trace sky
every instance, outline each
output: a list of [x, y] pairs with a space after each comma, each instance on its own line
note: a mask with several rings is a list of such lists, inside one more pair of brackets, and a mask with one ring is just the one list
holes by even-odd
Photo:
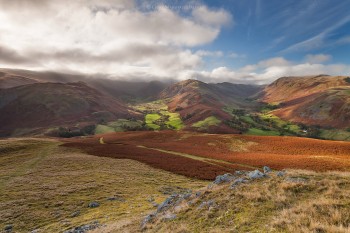
[[336, 75], [350, 75], [350, 1], [338, 0], [164, 0], [74, 0], [0, 0], [0, 67], [21, 69], [53, 71], [94, 75], [102, 74], [111, 78], [131, 80], [196, 79], [208, 82], [225, 82], [259, 84], [267, 84], [282, 76], [313, 75], [323, 74]]

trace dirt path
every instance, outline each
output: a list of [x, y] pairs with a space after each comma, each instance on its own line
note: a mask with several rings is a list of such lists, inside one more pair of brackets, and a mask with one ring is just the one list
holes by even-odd
[[245, 167], [251, 169], [257, 169], [257, 167], [252, 166], [244, 164], [238, 163], [233, 163], [221, 160], [209, 158], [202, 157], [194, 155], [184, 153], [173, 151], [166, 150], [155, 148], [148, 147], [141, 145], [137, 146], [141, 148], [148, 149], [158, 151], [165, 153], [176, 155], [188, 158], [195, 160], [201, 161], [212, 165], [223, 167], [225, 167], [226, 166], [218, 165], [218, 163], [222, 164], [231, 165], [235, 165]]

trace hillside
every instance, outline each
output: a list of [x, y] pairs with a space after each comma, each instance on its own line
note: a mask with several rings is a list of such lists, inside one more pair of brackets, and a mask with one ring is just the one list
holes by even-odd
[[160, 98], [168, 100], [167, 104], [170, 110], [179, 113], [187, 126], [188, 129], [201, 128], [201, 124], [209, 123], [205, 129], [209, 131], [213, 130], [216, 132], [238, 132], [222, 123], [223, 121], [231, 119], [232, 117], [228, 112], [224, 111], [224, 107], [244, 108], [248, 109], [252, 109], [257, 106], [246, 98], [258, 92], [261, 88], [260, 86], [248, 85], [243, 85], [227, 83], [213, 84], [209, 84], [196, 80], [185, 80], [171, 85], [160, 93]]
[[19, 86], [29, 84], [38, 83], [39, 81], [35, 79], [26, 77], [11, 73], [12, 72], [3, 72], [0, 68], [0, 89], [4, 89]]
[[350, 116], [350, 78], [343, 76], [323, 76], [303, 77], [284, 77], [277, 80], [265, 88], [260, 94], [260, 100], [280, 107], [272, 113], [286, 120], [314, 125], [319, 125], [325, 127], [332, 127], [343, 128], [349, 126]]
[[96, 123], [102, 121], [110, 121], [119, 118], [129, 118], [138, 116], [122, 103], [88, 86], [85, 83], [79, 82], [77, 83], [38, 83], [0, 90], [0, 135], [4, 136], [25, 134], [36, 129], [40, 131], [48, 128], [60, 126], [76, 126]]

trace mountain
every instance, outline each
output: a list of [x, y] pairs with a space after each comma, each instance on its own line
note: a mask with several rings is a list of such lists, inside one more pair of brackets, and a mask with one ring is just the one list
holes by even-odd
[[277, 80], [265, 88], [260, 94], [260, 100], [267, 103], [277, 105], [280, 107], [273, 111], [274, 114], [286, 120], [307, 124], [318, 125], [325, 127], [333, 127], [340, 128], [349, 127], [350, 117], [350, 78], [345, 76], [335, 76], [320, 75], [316, 76], [296, 77], [284, 77]]
[[188, 129], [199, 122], [205, 124], [206, 119], [211, 118], [211, 119], [216, 118], [216, 123], [214, 123], [205, 130], [211, 131], [211, 129], [215, 128], [215, 132], [235, 132], [237, 131], [222, 123], [232, 118], [232, 116], [223, 108], [228, 106], [236, 108], [246, 108], [250, 109], [255, 107], [255, 104], [246, 99], [261, 90], [260, 86], [225, 83], [215, 84], [209, 84], [196, 80], [186, 80], [173, 84], [160, 93], [160, 99], [168, 99], [167, 103], [170, 111], [178, 112], [186, 125]]
[[12, 72], [3, 72], [1, 69], [0, 72], [0, 89], [4, 89], [18, 86], [36, 83], [40, 82], [39, 81], [35, 79], [26, 77], [11, 73]]
[[159, 94], [163, 90], [173, 82], [172, 80], [156, 81], [149, 81], [135, 80], [129, 81], [121, 79], [114, 79], [101, 75], [91, 75], [73, 74], [44, 71], [16, 70], [18, 69], [0, 69], [0, 88], [7, 88], [36, 83], [60, 83], [83, 82], [91, 87], [111, 96], [120, 99], [122, 99], [127, 102], [140, 99], [154, 100]]
[[36, 83], [0, 90], [0, 136], [7, 136], [16, 134], [20, 131], [25, 131], [33, 129], [46, 129], [59, 126], [75, 126], [80, 124], [85, 125], [90, 123], [93, 124], [100, 121], [109, 121], [121, 118], [131, 118], [139, 116], [121, 102], [92, 88], [81, 82], [76, 83]]

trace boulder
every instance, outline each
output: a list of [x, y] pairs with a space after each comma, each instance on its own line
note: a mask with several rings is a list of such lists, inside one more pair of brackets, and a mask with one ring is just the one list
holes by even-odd
[[235, 187], [242, 183], [248, 183], [249, 181], [247, 179], [243, 178], [239, 178], [235, 180], [233, 180], [235, 181], [231, 184], [230, 189], [236, 188]]
[[217, 184], [218, 184], [230, 182], [235, 178], [235, 176], [229, 173], [226, 174], [217, 176], [214, 182], [212, 183]]
[[272, 171], [271, 168], [267, 167], [269, 166], [264, 166], [263, 169], [264, 173], [266, 174]]
[[256, 170], [248, 173], [248, 177], [251, 179], [258, 179], [266, 177], [266, 174], [263, 173], [258, 170]]
[[88, 207], [91, 208], [95, 208], [100, 206], [101, 205], [97, 202], [92, 202], [88, 204]]
[[167, 214], [163, 217], [164, 222], [165, 221], [171, 221], [175, 219], [177, 217], [176, 214], [173, 214], [169, 213]]
[[150, 222], [156, 217], [157, 213], [152, 213], [148, 215], [144, 218], [144, 219], [141, 224], [141, 229], [144, 229], [149, 222]]
[[7, 232], [12, 232], [13, 228], [13, 225], [6, 225], [4, 229], [6, 233]]
[[283, 177], [285, 174], [285, 172], [283, 171], [278, 171], [276, 174], [277, 177]]

